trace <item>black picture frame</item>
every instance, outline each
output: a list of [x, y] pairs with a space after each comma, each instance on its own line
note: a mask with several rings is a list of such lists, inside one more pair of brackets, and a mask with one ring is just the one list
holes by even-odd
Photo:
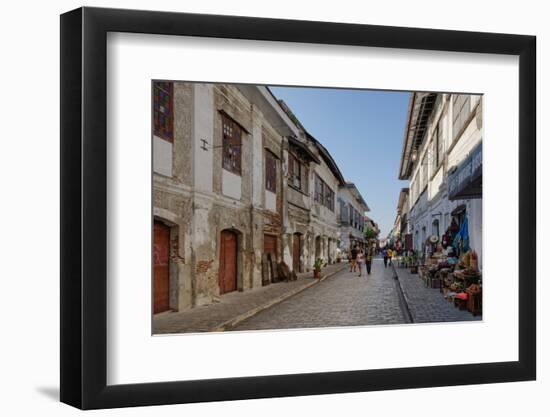
[[[290, 396], [534, 380], [536, 375], [536, 196], [536, 38], [532, 36], [287, 20], [162, 12], [93, 8], [85, 7], [61, 15], [61, 331], [61, 401], [82, 409], [89, 409]], [[106, 382], [107, 370], [107, 272], [107, 123], [106, 100], [107, 95], [106, 50], [108, 32], [120, 32], [276, 41], [499, 54], [519, 56], [519, 293], [519, 361], [507, 362], [264, 376], [108, 386]]]

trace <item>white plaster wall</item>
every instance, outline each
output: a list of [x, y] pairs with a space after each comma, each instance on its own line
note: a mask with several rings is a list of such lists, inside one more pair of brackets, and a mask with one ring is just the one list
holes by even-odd
[[478, 254], [478, 266], [480, 270], [482, 270], [483, 264], [483, 243], [482, 239], [483, 205], [482, 199], [469, 200], [468, 212], [470, 245]]
[[470, 107], [472, 111], [480, 100], [482, 96], [480, 95], [473, 95], [471, 98], [470, 103]]
[[282, 257], [284, 262], [292, 269], [293, 267], [293, 263], [292, 252], [291, 252], [293, 236], [292, 234], [284, 234], [282, 235], [283, 245], [283, 252]]
[[201, 149], [202, 139], [207, 140], [210, 147], [213, 146], [214, 115], [214, 109], [212, 85], [199, 83], [194, 84], [194, 97], [195, 109], [193, 117], [194, 123], [193, 137], [194, 169], [194, 182], [196, 190], [211, 192], [213, 187], [213, 149], [205, 150]]
[[233, 198], [237, 200], [241, 200], [242, 186], [242, 180], [241, 176], [235, 174], [224, 169], [222, 169], [222, 193], [227, 196]]
[[432, 179], [429, 184], [428, 192], [428, 196], [430, 200], [434, 198], [438, 193], [443, 182], [443, 165], [441, 165], [438, 170], [434, 177]]
[[261, 114], [254, 111], [253, 115], [252, 138], [252, 152], [253, 156], [252, 161], [252, 202], [254, 206], [262, 206], [262, 191], [265, 183], [263, 179], [264, 171], [263, 166], [264, 156], [263, 152]]
[[474, 117], [451, 151], [448, 158], [448, 166], [451, 167], [460, 164], [471, 150], [481, 141], [481, 130], [479, 130], [477, 126], [476, 117]]
[[272, 211], [276, 212], [276, 194], [270, 191], [266, 190], [265, 191], [265, 208]]
[[167, 141], [156, 136], [153, 136], [153, 168], [154, 172], [168, 177], [172, 177], [172, 156], [173, 144]]

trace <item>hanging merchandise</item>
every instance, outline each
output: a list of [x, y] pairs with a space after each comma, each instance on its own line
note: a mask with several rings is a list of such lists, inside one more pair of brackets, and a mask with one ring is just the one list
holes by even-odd
[[460, 254], [464, 253], [469, 250], [469, 242], [468, 221], [468, 217], [465, 215], [462, 223], [459, 230], [456, 235], [453, 242], [453, 246], [455, 250], [455, 253]]
[[449, 227], [449, 229], [451, 233], [451, 235], [454, 235], [459, 229], [459, 227], [457, 223], [455, 218], [453, 216], [451, 223]]
[[443, 234], [441, 243], [445, 249], [452, 243], [452, 237], [451, 232], [449, 227], [448, 230]]

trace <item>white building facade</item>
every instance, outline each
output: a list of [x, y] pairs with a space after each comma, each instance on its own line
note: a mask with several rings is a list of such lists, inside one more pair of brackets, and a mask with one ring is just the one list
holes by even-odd
[[426, 240], [434, 234], [441, 241], [445, 241], [448, 231], [460, 228], [464, 222], [468, 221], [469, 246], [478, 253], [480, 268], [482, 264], [482, 191], [481, 187], [483, 126], [482, 119], [482, 95], [420, 93], [412, 93], [410, 98], [407, 124], [402, 151], [399, 178], [410, 181], [407, 199], [407, 233], [412, 235], [412, 245], [414, 250], [424, 254], [427, 249]]

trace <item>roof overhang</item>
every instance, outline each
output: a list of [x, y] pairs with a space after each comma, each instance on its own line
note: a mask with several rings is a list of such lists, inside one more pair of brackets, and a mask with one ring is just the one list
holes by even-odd
[[415, 161], [415, 156], [424, 139], [427, 128], [428, 121], [434, 106], [437, 97], [437, 93], [420, 93], [416, 92], [411, 94], [409, 101], [408, 114], [404, 135], [399, 174], [398, 178], [401, 180], [406, 180], [410, 178]]
[[308, 147], [306, 143], [305, 143], [294, 137], [290, 136], [287, 138], [290, 145], [295, 147], [302, 151], [309, 159], [320, 165], [321, 161], [314, 152], [313, 153], [309, 147]]
[[409, 188], [402, 188], [399, 195], [397, 209], [398, 214], [401, 214], [403, 209], [403, 205], [404, 205], [409, 193]]
[[273, 95], [267, 87], [261, 86], [240, 84], [236, 86], [242, 94], [261, 111], [263, 115], [274, 129], [282, 136], [299, 136], [299, 130], [296, 125], [283, 110]]
[[361, 194], [354, 183], [350, 182], [345, 182], [347, 183], [343, 186], [346, 188], [350, 191], [353, 196], [359, 203], [364, 212], [369, 212], [370, 210], [369, 206], [367, 204], [363, 198]]
[[346, 182], [338, 166], [328, 151], [319, 141], [306, 131], [307, 136], [317, 147], [321, 156], [333, 174], [343, 187], [346, 183]]

